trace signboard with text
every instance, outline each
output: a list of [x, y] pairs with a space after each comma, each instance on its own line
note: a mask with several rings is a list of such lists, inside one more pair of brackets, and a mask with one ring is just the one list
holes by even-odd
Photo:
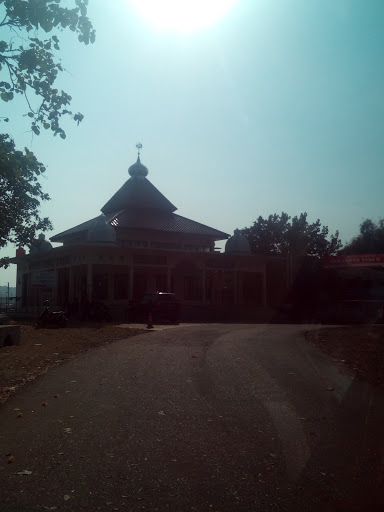
[[31, 277], [31, 285], [34, 287], [39, 287], [56, 288], [56, 272], [52, 270], [53, 271], [47, 271], [41, 270], [43, 271], [36, 271], [32, 272]]
[[384, 268], [384, 253], [379, 254], [370, 254], [348, 255], [330, 256], [324, 259], [324, 268], [346, 268], [355, 267], [359, 268], [376, 267], [380, 267]]

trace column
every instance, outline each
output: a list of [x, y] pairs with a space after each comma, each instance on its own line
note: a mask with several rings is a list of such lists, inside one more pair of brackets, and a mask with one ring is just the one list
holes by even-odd
[[127, 290], [128, 291], [127, 294], [128, 300], [130, 297], [130, 273], [128, 270], [128, 275], [126, 284]]
[[206, 304], [206, 272], [205, 263], [203, 263], [202, 274], [202, 290], [203, 300], [203, 304]]
[[72, 304], [74, 297], [74, 270], [72, 265], [70, 263], [69, 272], [69, 292], [68, 296], [69, 304]]
[[110, 270], [108, 273], [108, 286], [107, 299], [108, 301], [112, 301], [114, 298], [114, 285], [113, 281], [114, 277], [114, 273]]
[[87, 296], [90, 303], [92, 302], [93, 290], [93, 268], [92, 263], [88, 262], [87, 267]]
[[129, 278], [129, 292], [128, 296], [129, 300], [132, 300], [133, 298], [133, 288], [134, 274], [133, 259], [133, 255], [131, 255], [130, 258]]
[[167, 267], [167, 291], [170, 292], [171, 292], [171, 269], [169, 265]]
[[262, 282], [263, 280], [263, 305], [264, 307], [267, 306], [267, 288], [266, 273], [266, 269], [264, 265], [263, 277]]
[[236, 268], [234, 271], [234, 302], [236, 306], [238, 303], [238, 272]]

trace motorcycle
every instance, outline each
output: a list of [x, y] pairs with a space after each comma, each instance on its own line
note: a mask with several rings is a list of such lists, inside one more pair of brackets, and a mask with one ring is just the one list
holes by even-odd
[[44, 309], [38, 319], [37, 323], [37, 327], [45, 327], [49, 325], [59, 327], [65, 327], [68, 321], [67, 317], [64, 311], [54, 312], [51, 311], [49, 305], [49, 301], [45, 300], [44, 303]]

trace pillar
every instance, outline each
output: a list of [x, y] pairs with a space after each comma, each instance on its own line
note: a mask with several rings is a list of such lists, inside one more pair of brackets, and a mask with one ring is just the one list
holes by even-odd
[[203, 304], [206, 304], [206, 269], [205, 264], [203, 264], [202, 273], [202, 290], [203, 300]]
[[133, 291], [134, 273], [133, 261], [133, 257], [132, 254], [130, 258], [129, 277], [129, 292], [128, 296], [129, 300], [132, 300], [133, 298]]
[[87, 267], [87, 296], [90, 303], [92, 301], [93, 293], [93, 268], [92, 263], [88, 262]]
[[267, 288], [266, 273], [266, 269], [264, 266], [263, 277], [263, 306], [267, 306]]
[[73, 301], [74, 297], [74, 270], [72, 265], [70, 265], [69, 270], [69, 289], [68, 298], [70, 305]]
[[108, 283], [107, 300], [109, 301], [113, 300], [114, 296], [114, 282], [113, 284], [114, 273], [110, 270], [108, 273]]
[[236, 268], [234, 271], [234, 302], [236, 306], [238, 303], [238, 272]]
[[167, 291], [170, 292], [171, 292], [171, 269], [169, 265], [167, 267]]

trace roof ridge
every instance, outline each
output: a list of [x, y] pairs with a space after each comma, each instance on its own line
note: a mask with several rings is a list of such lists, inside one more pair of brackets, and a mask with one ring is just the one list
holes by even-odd
[[[51, 241], [55, 241], [54, 239], [58, 237], [66, 236], [74, 232], [79, 232], [87, 230], [90, 227], [91, 223], [95, 221], [103, 215], [104, 214], [99, 214], [99, 215], [89, 220], [79, 224], [73, 227], [59, 233], [49, 238]], [[84, 227], [83, 228], [85, 229], [78, 229], [80, 228]]]
[[218, 230], [200, 222], [188, 218], [175, 213], [173, 213], [173, 215], [183, 219], [185, 219], [198, 225], [212, 229], [225, 235], [227, 236], [225, 237], [229, 237], [230, 235], [220, 230]]
[[160, 210], [174, 212], [177, 208], [145, 177], [135, 177], [135, 176], [128, 179], [112, 197], [107, 202], [100, 210], [104, 213], [111, 213], [114, 211], [125, 209], [130, 207], [140, 209], [147, 208], [151, 208]]

